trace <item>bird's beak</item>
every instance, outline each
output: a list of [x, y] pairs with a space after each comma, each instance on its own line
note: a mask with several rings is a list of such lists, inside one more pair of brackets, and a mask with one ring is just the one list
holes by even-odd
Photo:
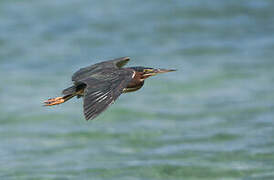
[[142, 75], [146, 78], [151, 77], [149, 76], [154, 76], [158, 74], [169, 72], [176, 71], [175, 69], [147, 69], [144, 75]]
[[154, 69], [155, 76], [157, 74], [170, 72], [177, 71], [174, 69]]

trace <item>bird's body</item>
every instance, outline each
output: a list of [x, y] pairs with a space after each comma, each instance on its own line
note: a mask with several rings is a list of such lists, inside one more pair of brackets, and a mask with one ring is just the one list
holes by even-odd
[[107, 108], [111, 104], [123, 93], [132, 92], [137, 90], [141, 88], [144, 84], [144, 80], [150, 76], [155, 75], [159, 73], [169, 72], [174, 70], [157, 69], [140, 67], [135, 67], [121, 68], [130, 60], [127, 56], [122, 58], [120, 58], [99, 63], [81, 69], [74, 73], [72, 77], [72, 81], [74, 82], [74, 85], [66, 89], [62, 92], [64, 96], [50, 99], [44, 102], [46, 106], [50, 106], [60, 104], [70, 99], [75, 96], [84, 98], [84, 113], [86, 120], [93, 119]]

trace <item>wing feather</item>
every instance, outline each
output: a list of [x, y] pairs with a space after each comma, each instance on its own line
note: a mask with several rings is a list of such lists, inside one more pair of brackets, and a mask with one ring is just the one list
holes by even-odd
[[117, 69], [122, 67], [131, 59], [128, 57], [122, 57], [120, 58], [119, 58], [111, 60], [98, 63], [84, 68], [82, 68], [73, 74], [72, 79], [72, 81], [78, 81], [82, 79], [84, 79], [93, 74], [95, 74], [103, 69], [108, 68], [113, 68]]
[[[109, 69], [104, 69], [96, 76], [92, 76], [82, 80], [79, 81], [87, 85], [84, 92], [84, 113], [86, 120], [93, 119], [105, 110], [106, 110], [108, 106], [112, 103], [120, 96], [124, 89], [132, 79], [132, 76], [134, 72], [132, 70], [122, 69], [114, 69], [116, 68], [111, 69], [107, 68]], [[98, 80], [97, 77], [101, 77]]]

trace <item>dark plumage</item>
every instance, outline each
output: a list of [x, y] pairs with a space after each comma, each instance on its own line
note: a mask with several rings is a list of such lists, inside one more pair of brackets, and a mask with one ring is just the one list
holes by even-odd
[[84, 98], [84, 113], [86, 120], [93, 119], [97, 116], [102, 112], [111, 104], [123, 93], [135, 91], [141, 88], [144, 84], [144, 80], [150, 76], [155, 75], [159, 73], [169, 72], [174, 70], [157, 69], [142, 67], [136, 67], [122, 68], [130, 59], [127, 57], [123, 57], [112, 60], [106, 61], [82, 68], [73, 74], [72, 79], [74, 85], [68, 88], [63, 90], [63, 97], [59, 97], [50, 99], [44, 102], [46, 106], [50, 106], [60, 104], [70, 99], [75, 96]]

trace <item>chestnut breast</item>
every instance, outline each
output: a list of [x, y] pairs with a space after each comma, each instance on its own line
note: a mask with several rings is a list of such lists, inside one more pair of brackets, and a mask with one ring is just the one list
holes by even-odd
[[133, 78], [127, 86], [128, 87], [124, 88], [123, 92], [125, 93], [127, 92], [131, 92], [135, 91], [139, 89], [143, 86], [144, 82], [144, 80], [142, 78], [142, 73], [138, 72], [135, 71], [135, 74]]

